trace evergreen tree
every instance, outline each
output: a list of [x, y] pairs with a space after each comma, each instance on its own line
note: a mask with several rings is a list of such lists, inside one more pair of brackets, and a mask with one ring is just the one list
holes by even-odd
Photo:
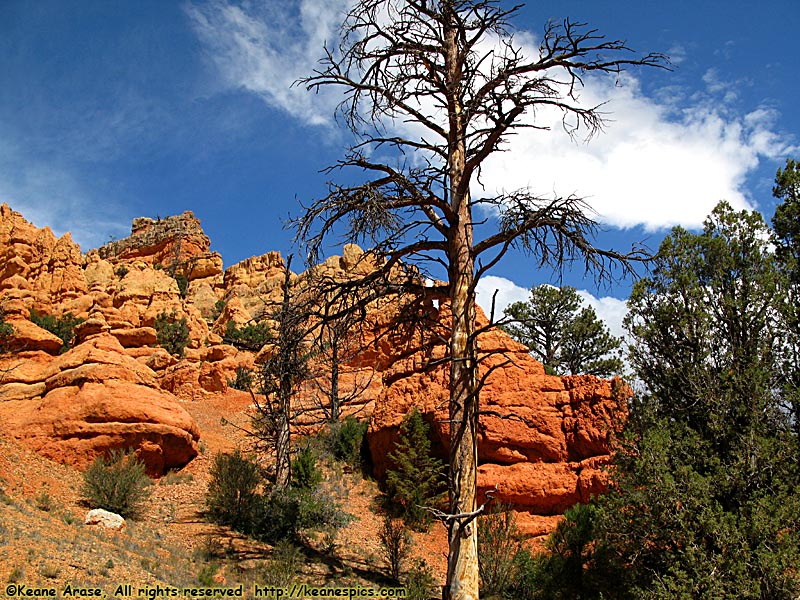
[[157, 335], [158, 344], [171, 354], [182, 357], [185, 349], [190, 340], [189, 335], [189, 329], [186, 317], [177, 318], [176, 312], [173, 309], [169, 314], [165, 311], [158, 314], [153, 325]]
[[773, 188], [773, 195], [783, 202], [777, 207], [772, 221], [777, 240], [777, 254], [782, 264], [788, 267], [792, 275], [792, 283], [800, 283], [800, 163], [793, 160], [787, 160], [785, 168], [777, 170], [776, 179], [776, 184]]
[[443, 463], [431, 454], [431, 443], [429, 437], [429, 427], [416, 407], [405, 416], [399, 432], [399, 438], [393, 451], [387, 456], [395, 466], [387, 471], [387, 489], [390, 502], [396, 503], [402, 510], [403, 516], [409, 526], [426, 529], [431, 521], [430, 514], [423, 508], [438, 503], [442, 496], [442, 479]]
[[14, 333], [14, 329], [12, 325], [6, 322], [5, 315], [5, 310], [1, 303], [0, 305], [0, 353], [5, 352], [7, 349], [8, 343]]
[[776, 254], [779, 267], [787, 281], [786, 293], [780, 306], [784, 325], [781, 334], [785, 342], [779, 349], [780, 385], [786, 403], [785, 407], [792, 415], [796, 435], [800, 435], [800, 349], [800, 278], [800, 163], [788, 159], [785, 168], [778, 170], [773, 195], [782, 201], [777, 208], [772, 221], [775, 235]]
[[770, 232], [758, 213], [735, 212], [723, 202], [711, 214], [701, 235], [677, 228], [663, 241], [652, 274], [633, 286], [626, 326], [635, 340], [629, 356], [645, 390], [634, 400], [623, 446], [616, 459], [615, 491], [600, 499], [596, 516], [594, 554], [586, 566], [616, 582], [602, 590], [606, 598], [796, 598], [800, 588], [800, 474], [796, 458], [797, 441], [780, 382], [780, 356], [789, 343], [781, 334], [785, 329], [783, 305], [788, 284], [769, 245]]
[[581, 307], [581, 300], [575, 288], [567, 286], [559, 288], [548, 285], [540, 285], [531, 289], [529, 301], [515, 302], [504, 310], [506, 317], [512, 320], [502, 327], [516, 340], [528, 346], [534, 356], [543, 363], [548, 370], [556, 374], [572, 374], [585, 373], [606, 377], [621, 373], [624, 365], [618, 356], [612, 356], [621, 348], [621, 341], [613, 336], [591, 307]]

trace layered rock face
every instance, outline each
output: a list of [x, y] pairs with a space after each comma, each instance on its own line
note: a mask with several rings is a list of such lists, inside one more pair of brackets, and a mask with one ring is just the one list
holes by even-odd
[[[161, 219], [135, 219], [130, 237], [83, 254], [67, 234], [58, 240], [49, 229], [38, 229], [4, 204], [0, 208], [0, 295], [5, 318], [16, 331], [6, 345], [13, 352], [0, 356], [0, 426], [46, 457], [84, 467], [97, 455], [112, 448], [136, 447], [154, 475], [185, 464], [196, 455], [200, 430], [184, 408], [185, 403], [234, 392], [228, 390], [238, 368], [253, 369], [269, 351], [248, 352], [223, 343], [222, 335], [229, 320], [240, 326], [262, 319], [282, 296], [285, 263], [277, 252], [251, 258], [222, 271], [222, 263], [192, 213]], [[530, 534], [547, 533], [566, 508], [606, 489], [602, 466], [609, 460], [609, 434], [622, 412], [615, 383], [588, 376], [558, 377], [547, 375], [525, 348], [500, 331], [489, 331], [479, 337], [483, 373], [489, 373], [482, 391], [479, 439], [479, 485], [481, 492], [496, 489], [495, 498], [533, 516], [522, 523]], [[416, 405], [433, 428], [436, 452], [446, 458], [449, 433], [447, 423], [448, 367], [429, 368], [444, 355], [444, 346], [418, 329], [395, 326], [401, 299], [394, 298], [371, 304], [357, 328], [358, 351], [345, 355], [340, 366], [342, 393], [357, 392], [344, 411], [370, 421], [368, 438], [377, 477], [383, 476], [403, 417]], [[346, 246], [342, 257], [332, 257], [309, 274], [291, 275], [291, 284], [300, 290], [312, 287], [316, 277], [345, 279], [370, 272], [370, 262], [357, 246]], [[166, 314], [186, 321], [190, 340], [182, 357], [173, 356], [158, 346], [155, 318]], [[74, 345], [62, 355], [62, 340], [30, 322], [30, 310], [55, 317], [69, 312], [84, 321], [76, 327]], [[450, 316], [446, 303], [429, 301], [420, 309], [445, 339]], [[317, 380], [308, 384], [298, 400], [312, 406], [323, 400], [330, 377], [321, 364]], [[296, 425], [299, 433], [311, 431], [321, 416], [314, 413]]]
[[103, 259], [119, 262], [141, 259], [156, 267], [183, 275], [190, 280], [211, 277], [222, 273], [222, 258], [218, 253], [210, 251], [210, 241], [201, 228], [200, 223], [190, 210], [178, 216], [154, 219], [142, 217], [133, 220], [131, 235], [123, 240], [110, 242], [97, 250], [98, 255]]
[[[184, 465], [197, 455], [198, 428], [177, 397], [162, 387], [163, 372], [178, 362], [157, 345], [157, 335], [152, 326], [160, 312], [188, 319], [195, 354], [203, 354], [202, 340], [208, 336], [208, 326], [191, 299], [182, 297], [176, 279], [163, 270], [151, 267], [162, 255], [147, 253], [147, 249], [175, 260], [166, 267], [200, 264], [198, 257], [215, 259], [208, 251], [208, 241], [190, 212], [168, 221], [164, 234], [147, 235], [138, 219], [132, 237], [110, 250], [93, 251], [84, 256], [68, 234], [57, 239], [48, 228], [38, 229], [4, 204], [0, 208], [0, 300], [6, 321], [15, 332], [5, 345], [12, 352], [0, 356], [0, 427], [48, 458], [85, 468], [96, 456], [113, 448], [135, 448], [152, 475]], [[75, 346], [60, 355], [64, 341], [30, 321], [31, 312], [60, 318], [68, 313], [84, 321], [75, 328]], [[215, 268], [198, 271], [208, 282], [221, 277], [221, 259]], [[191, 277], [198, 274], [196, 269], [188, 271]]]
[[113, 448], [136, 448], [151, 474], [160, 475], [170, 469], [183, 466], [197, 455], [196, 443], [200, 434], [193, 420], [173, 395], [160, 389], [155, 372], [146, 365], [127, 355], [117, 338], [104, 331], [54, 359], [41, 351], [27, 351], [4, 358], [2, 366], [7, 375], [0, 389], [3, 401], [0, 406], [4, 426], [27, 445], [48, 458], [86, 468], [97, 455]]
[[[547, 375], [542, 364], [531, 357], [526, 347], [498, 330], [490, 330], [478, 337], [481, 377], [487, 376], [480, 397], [478, 468], [479, 502], [485, 501], [487, 491], [496, 501], [521, 511], [518, 520], [523, 530], [533, 536], [548, 533], [566, 509], [607, 490], [605, 467], [610, 461], [610, 436], [624, 418], [627, 388], [620, 380], [610, 381], [591, 376], [564, 377]], [[441, 458], [446, 459], [449, 445], [448, 404], [448, 366], [426, 367], [445, 354], [443, 344], [434, 344], [415, 349], [405, 348], [401, 354], [381, 357], [380, 362], [389, 366], [382, 375], [385, 385], [376, 399], [368, 437], [377, 477], [381, 477], [389, 466], [387, 455], [394, 447], [403, 418], [416, 405], [432, 428], [436, 448]], [[437, 310], [438, 323], [449, 323], [450, 313], [443, 303]], [[479, 310], [479, 326], [489, 323]], [[398, 346], [383, 346], [395, 352]]]

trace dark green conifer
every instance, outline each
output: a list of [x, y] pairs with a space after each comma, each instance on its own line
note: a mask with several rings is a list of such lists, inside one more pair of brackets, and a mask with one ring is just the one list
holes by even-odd
[[429, 437], [429, 427], [415, 406], [405, 417], [399, 431], [399, 438], [393, 451], [387, 456], [394, 466], [387, 471], [387, 487], [389, 500], [400, 507], [404, 518], [409, 526], [424, 529], [428, 527], [431, 521], [431, 515], [425, 508], [433, 506], [442, 499], [443, 462], [431, 454], [431, 443]]

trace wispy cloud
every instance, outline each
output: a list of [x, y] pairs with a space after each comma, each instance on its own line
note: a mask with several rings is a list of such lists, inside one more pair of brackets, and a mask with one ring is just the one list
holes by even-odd
[[70, 231], [74, 241], [79, 244], [84, 252], [108, 242], [109, 236], [121, 237], [129, 233], [131, 217], [113, 198], [99, 198], [95, 190], [79, 182], [71, 168], [65, 167], [53, 161], [43, 162], [27, 155], [6, 141], [0, 141], [0, 203], [6, 203], [38, 227], [48, 226], [58, 237]]
[[[603, 224], [621, 228], [640, 226], [652, 231], [676, 225], [698, 227], [716, 203], [724, 198], [736, 208], [754, 208], [755, 200], [747, 195], [745, 181], [763, 159], [779, 159], [795, 150], [794, 141], [777, 131], [777, 113], [761, 106], [741, 114], [730, 106], [736, 98], [734, 82], [724, 82], [716, 71], [708, 70], [700, 91], [689, 95], [675, 88], [654, 98], [645, 96], [636, 77], [610, 78], [587, 78], [581, 101], [586, 106], [601, 106], [608, 116], [605, 131], [590, 140], [574, 139], [564, 133], [558, 111], [538, 110], [535, 123], [551, 130], [524, 132], [511, 138], [506, 151], [488, 159], [481, 177], [487, 193], [525, 188], [543, 196], [576, 194], [587, 199]], [[267, 3], [267, 8], [234, 6], [221, 0], [189, 5], [185, 9], [201, 42], [229, 85], [258, 94], [267, 104], [312, 125], [330, 124], [337, 98], [329, 94], [313, 95], [291, 84], [298, 78], [313, 72], [325, 42], [333, 42], [337, 26], [349, 3], [345, 0], [303, 0], [291, 10], [288, 3]], [[519, 32], [529, 54], [536, 52], [532, 34]], [[685, 61], [688, 50], [675, 46], [676, 62]]]
[[346, 0], [302, 0], [299, 4], [290, 2], [233, 5], [221, 0], [213, 0], [205, 3], [187, 3], [184, 9], [196, 34], [206, 47], [207, 53], [220, 75], [229, 86], [256, 94], [272, 107], [282, 110], [308, 124], [322, 125], [331, 123], [334, 109], [338, 101], [336, 96], [326, 91], [317, 95], [310, 94], [301, 86], [294, 85], [299, 78], [309, 75], [316, 68], [324, 46], [337, 40], [337, 30], [350, 3]]

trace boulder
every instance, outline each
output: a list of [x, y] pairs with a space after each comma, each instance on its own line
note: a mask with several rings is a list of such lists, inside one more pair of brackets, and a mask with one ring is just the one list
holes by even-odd
[[30, 321], [22, 319], [9, 319], [7, 322], [13, 327], [14, 333], [5, 343], [9, 350], [17, 352], [25, 350], [26, 351], [39, 350], [55, 355], [61, 351], [64, 342], [59, 337], [40, 327]]
[[84, 525], [99, 525], [105, 528], [119, 531], [125, 528], [126, 522], [122, 516], [104, 509], [92, 509], [87, 514], [84, 521]]
[[109, 334], [100, 334], [53, 360], [38, 363], [35, 369], [24, 355], [13, 356], [4, 363], [8, 370], [0, 389], [0, 396], [8, 400], [0, 404], [3, 428], [27, 446], [52, 460], [85, 468], [99, 455], [116, 448], [147, 448], [143, 456], [149, 473], [157, 475], [184, 465], [197, 455], [197, 443], [200, 434], [196, 424], [172, 394], [159, 388], [155, 372], [139, 361], [126, 355], [118, 340]]

